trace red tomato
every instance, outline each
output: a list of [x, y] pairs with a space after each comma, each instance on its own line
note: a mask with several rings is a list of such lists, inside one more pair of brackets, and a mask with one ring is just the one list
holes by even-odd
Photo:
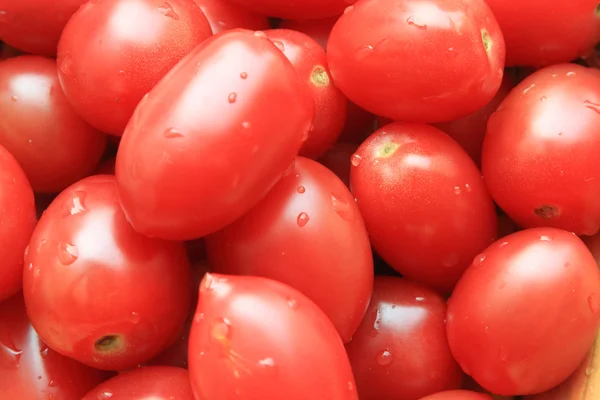
[[80, 179], [90, 174], [96, 167], [106, 147], [106, 136], [93, 128], [77, 115], [63, 93], [58, 80], [56, 61], [38, 56], [21, 56], [4, 61], [0, 63], [0, 137], [0, 144], [12, 153], [24, 170], [34, 191], [49, 193], [58, 192]]
[[9, 45], [29, 53], [47, 56], [56, 56], [58, 41], [68, 20], [86, 0], [0, 0], [0, 38]]
[[206, 238], [207, 249], [211, 265], [218, 273], [267, 277], [287, 284], [300, 291], [318, 305], [332, 321], [346, 343], [351, 338], [365, 314], [373, 286], [373, 260], [367, 232], [354, 198], [345, 185], [330, 171], [315, 161], [298, 156], [291, 174], [284, 176], [265, 198], [247, 214], [223, 230]]
[[263, 33], [239, 30], [220, 33], [199, 46], [155, 87], [137, 109], [120, 145], [117, 157], [116, 173], [123, 207], [134, 228], [143, 234], [169, 239], [186, 240], [201, 237], [223, 228], [246, 213], [268, 193], [296, 156], [309, 129], [314, 115], [314, 100], [306, 84], [300, 80], [292, 66], [283, 54]]
[[0, 385], [3, 399], [26, 400], [78, 400], [89, 390], [109, 377], [108, 373], [92, 369], [55, 352], [42, 342], [28, 320], [22, 296], [20, 294], [0, 303]]
[[522, 227], [552, 226], [585, 235], [596, 234], [600, 226], [600, 204], [597, 200], [600, 195], [600, 105], [600, 72], [573, 64], [563, 64], [545, 68], [534, 73], [518, 85], [503, 102], [496, 113], [490, 117], [483, 147], [482, 164], [485, 181], [493, 198], [512, 220]]
[[509, 66], [517, 65], [524, 66], [541, 66], [571, 61], [591, 50], [600, 38], [599, 9], [597, 0], [569, 0], [565, 1], [529, 0], [524, 2], [500, 0], [485, 0], [495, 15], [502, 30], [506, 43], [506, 61]]
[[194, 399], [190, 383], [189, 374], [185, 369], [165, 366], [139, 368], [116, 376], [101, 384], [85, 395], [82, 400], [126, 400], [141, 399], [164, 400], [202, 400], [200, 399]]
[[23, 256], [36, 222], [36, 211], [33, 192], [25, 174], [11, 154], [0, 145], [0, 210], [2, 210], [0, 222], [0, 302], [19, 292], [22, 286]]
[[333, 172], [349, 187], [351, 163], [350, 164], [351, 157], [357, 150], [358, 144], [338, 142], [323, 156], [318, 161]]
[[288, 29], [301, 32], [311, 37], [325, 49], [327, 45], [330, 33], [334, 25], [338, 21], [338, 16], [323, 19], [303, 20], [299, 21], [295, 20], [284, 20], [279, 26], [280, 29]]
[[392, 277], [375, 277], [373, 294], [367, 314], [351, 341], [346, 346], [356, 381], [360, 400], [412, 400], [441, 391], [460, 388], [463, 373], [451, 354], [446, 336], [446, 301], [436, 292], [405, 279]]
[[190, 337], [189, 361], [192, 386], [197, 397], [215, 400], [238, 398], [249, 400], [281, 399], [292, 400], [321, 399], [358, 400], [352, 371], [342, 343], [333, 325], [322, 311], [301, 293], [282, 283], [259, 277], [244, 277], [207, 274], [200, 286], [199, 302]]
[[451, 390], [427, 396], [420, 399], [421, 400], [494, 400], [490, 395], [470, 391], [462, 390]]
[[290, 1], [286, 0], [254, 0], [250, 1], [244, 0], [226, 0], [229, 2], [263, 15], [287, 19], [297, 19], [301, 20], [308, 19], [315, 19], [336, 16], [342, 14], [345, 8], [358, 0], [294, 0]]
[[329, 64], [335, 84], [352, 101], [369, 111], [398, 121], [417, 122], [442, 122], [454, 120], [476, 111], [491, 101], [500, 86], [503, 74], [505, 48], [501, 30], [484, 0], [459, 1], [455, 0], [417, 0], [413, 1], [381, 0], [375, 1], [361, 0], [347, 10], [335, 25], [331, 33], [327, 49]]
[[518, 232], [499, 240], [474, 259], [473, 264], [463, 275], [449, 301], [447, 317], [448, 340], [453, 354], [465, 372], [470, 375], [483, 387], [491, 392], [502, 395], [532, 394], [548, 390], [565, 380], [579, 365], [590, 349], [600, 324], [600, 273], [593, 257], [582, 242], [572, 233], [552, 228], [535, 228]]
[[443, 291], [450, 291], [476, 254], [492, 243], [496, 235], [497, 219], [493, 203], [486, 190], [480, 173], [471, 159], [457, 143], [438, 129], [422, 124], [393, 123], [378, 130], [363, 143], [352, 157], [351, 186], [366, 224], [373, 247], [388, 264], [402, 274]]
[[89, 2], [81, 7], [68, 22], [60, 41], [58, 49], [59, 78], [64, 92], [79, 114], [92, 125], [104, 132], [120, 136], [139, 101], [172, 67], [196, 46], [212, 34], [208, 20], [193, 0], [104, 0]]
[[269, 19], [265, 16], [246, 11], [246, 10], [231, 4], [225, 0], [194, 0], [202, 10], [210, 23], [213, 33], [218, 33], [222, 31], [237, 28], [242, 28], [256, 30], [265, 30], [270, 28]]
[[65, 190], [53, 201], [40, 220], [33, 234], [25, 260], [24, 295], [28, 314], [38, 334], [54, 350], [88, 365], [101, 369], [120, 370], [132, 367], [153, 357], [172, 343], [180, 332], [189, 309], [190, 292], [182, 289], [190, 283], [190, 268], [183, 244], [149, 239], [135, 232], [128, 223], [119, 205], [115, 178], [105, 174], [84, 179]]
[[345, 124], [347, 107], [347, 101], [344, 95], [334, 85], [330, 77], [326, 54], [323, 48], [315, 41], [305, 34], [290, 30], [276, 29], [265, 32], [269, 38], [283, 52], [293, 65], [301, 79], [305, 81], [313, 94], [315, 103], [315, 113], [313, 123], [307, 139], [303, 144], [299, 155], [311, 158], [316, 158], [322, 155], [335, 144]]

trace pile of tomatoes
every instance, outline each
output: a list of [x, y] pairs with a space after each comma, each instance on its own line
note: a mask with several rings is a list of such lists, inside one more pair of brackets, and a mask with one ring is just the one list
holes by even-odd
[[0, 400], [590, 400], [600, 398], [600, 362], [595, 351], [600, 341], [600, 113], [600, 2], [591, 0], [0, 0]]

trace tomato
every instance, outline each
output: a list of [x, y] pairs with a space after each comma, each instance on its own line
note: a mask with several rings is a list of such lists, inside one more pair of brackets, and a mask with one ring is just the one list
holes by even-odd
[[225, 274], [238, 274], [267, 277], [287, 284], [300, 291], [321, 307], [332, 321], [345, 342], [352, 337], [366, 311], [373, 286], [373, 260], [367, 232], [358, 208], [350, 191], [333, 173], [315, 161], [298, 156], [291, 173], [282, 178], [266, 197], [246, 215], [224, 229], [206, 238], [207, 250], [211, 266], [217, 272]]
[[21, 56], [0, 62], [0, 138], [0, 142], [17, 160], [25, 172], [34, 191], [49, 193], [58, 192], [80, 179], [90, 174], [96, 167], [106, 147], [106, 136], [93, 128], [77, 115], [63, 93], [58, 80], [56, 61], [47, 58], [36, 56]]
[[534, 228], [515, 233], [496, 242], [476, 257], [459, 282], [449, 301], [447, 317], [448, 340], [453, 354], [465, 372], [470, 375], [483, 387], [491, 392], [502, 395], [532, 394], [547, 390], [561, 383], [576, 369], [591, 347], [600, 323], [600, 273], [593, 257], [581, 240], [571, 233], [553, 228]]
[[493, 203], [486, 190], [480, 173], [473, 162], [460, 146], [440, 130], [424, 124], [394, 123], [383, 127], [370, 136], [358, 149], [351, 159], [351, 187], [369, 232], [372, 246], [387, 263], [403, 275], [443, 291], [451, 290], [475, 255], [493, 242], [496, 235], [497, 219]]
[[325, 49], [327, 45], [330, 33], [335, 23], [338, 19], [338, 15], [332, 18], [304, 20], [284, 20], [279, 26], [280, 29], [287, 29], [301, 32], [311, 37]]
[[326, 54], [319, 44], [308, 36], [302, 33], [290, 30], [276, 29], [265, 32], [275, 45], [279, 47], [294, 66], [298, 74], [308, 85], [314, 97], [315, 105], [315, 116], [307, 140], [304, 142], [300, 151], [300, 155], [311, 158], [316, 158], [324, 154], [328, 149], [334, 145], [344, 126], [346, 118], [347, 104], [346, 98], [334, 85], [330, 77]]
[[351, 157], [358, 148], [358, 144], [338, 142], [324, 155], [318, 160], [322, 164], [333, 172], [349, 187], [351, 163], [350, 162]]
[[302, 82], [285, 56], [262, 32], [230, 31], [216, 35], [197, 48], [162, 80], [139, 105], [122, 140], [117, 157], [116, 173], [122, 205], [133, 227], [142, 234], [170, 239], [187, 240], [204, 236], [223, 228], [246, 213], [264, 197], [291, 164], [309, 130], [314, 114], [314, 100], [306, 84]]
[[75, 13], [66, 26], [58, 47], [59, 77], [63, 90], [77, 112], [92, 125], [104, 132], [120, 136], [139, 101], [173, 66], [196, 46], [212, 34], [209, 22], [193, 0], [105, 0], [88, 2]]
[[330, 35], [327, 50], [329, 65], [335, 83], [350, 100], [374, 114], [405, 122], [442, 122], [454, 120], [476, 111], [491, 101], [500, 86], [503, 74], [505, 48], [501, 31], [492, 13], [483, 0], [458, 1], [454, 0], [417, 0], [413, 1], [381, 0], [375, 1], [361, 0], [347, 10], [336, 23]]
[[491, 396], [484, 394], [471, 391], [461, 390], [451, 390], [427, 396], [420, 399], [421, 400], [493, 400]]
[[568, 62], [583, 55], [595, 45], [600, 40], [598, 0], [578, 0], [562, 1], [530, 0], [523, 2], [500, 0], [485, 0], [495, 15], [502, 30], [506, 43], [506, 65], [539, 66]]
[[0, 0], [0, 37], [2, 41], [25, 52], [46, 56], [56, 56], [58, 42], [64, 27], [69, 19], [86, 0]]
[[188, 372], [184, 369], [180, 368], [164, 366], [159, 366], [155, 367], [145, 367], [136, 369], [116, 376], [98, 386], [85, 395], [81, 400], [124, 400], [141, 399], [164, 400], [195, 400], [192, 391]]
[[336, 16], [342, 14], [345, 8], [358, 0], [303, 0], [299, 1], [295, 0], [291, 1], [273, 0], [254, 0], [250, 1], [244, 0], [227, 0], [228, 2], [263, 15], [287, 19], [297, 19], [301, 20], [308, 19], [315, 19]]
[[292, 400], [319, 399], [358, 400], [352, 371], [342, 343], [333, 325], [322, 311], [306, 297], [296, 290], [284, 284], [266, 278], [207, 274], [200, 286], [199, 302], [190, 337], [189, 361], [192, 386], [197, 397], [209, 400], [240, 398], [247, 400], [281, 399]]
[[215, 34], [228, 29], [241, 28], [256, 30], [265, 30], [270, 28], [268, 18], [264, 16], [246, 11], [246, 10], [231, 4], [227, 1], [221, 0], [194, 0], [197, 5], [201, 8], [210, 23], [212, 31]]
[[446, 337], [446, 301], [436, 292], [403, 278], [387, 277], [376, 277], [370, 305], [366, 316], [350, 342], [346, 346], [356, 381], [358, 392], [361, 400], [412, 400], [441, 391], [460, 388], [463, 375], [461, 370], [451, 354]]
[[97, 175], [85, 179], [64, 190], [47, 209], [35, 229], [25, 258], [24, 295], [28, 314], [34, 327], [44, 342], [57, 352], [99, 369], [120, 370], [132, 367], [153, 357], [172, 343], [180, 332], [189, 309], [190, 292], [182, 289], [188, 286], [190, 281], [190, 267], [183, 244], [147, 238], [135, 232], [128, 223], [119, 205], [115, 178], [108, 175]]
[[600, 72], [573, 64], [563, 64], [545, 68], [534, 73], [514, 88], [495, 113], [490, 117], [482, 155], [482, 168], [486, 183], [494, 200], [513, 221], [525, 228], [544, 226], [560, 228], [584, 235], [594, 235], [600, 227], [600, 203], [596, 200], [600, 194], [600, 159], [596, 156], [600, 151]]
[[23, 171], [11, 154], [0, 145], [0, 210], [2, 210], [0, 225], [0, 302], [19, 292], [22, 286], [23, 255], [36, 223], [36, 211], [32, 189]]

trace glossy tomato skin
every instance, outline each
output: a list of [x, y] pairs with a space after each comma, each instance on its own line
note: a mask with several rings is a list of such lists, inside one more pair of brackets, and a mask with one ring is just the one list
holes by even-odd
[[255, 30], [266, 30], [270, 28], [269, 22], [266, 16], [253, 13], [222, 0], [194, 0], [197, 5], [201, 8], [209, 22], [213, 33], [215, 34], [225, 30], [239, 28]]
[[325, 49], [326, 49], [330, 33], [333, 27], [338, 20], [338, 16], [330, 18], [305, 20], [284, 20], [279, 26], [280, 29], [287, 29], [301, 32], [311, 37]]
[[483, 388], [500, 395], [520, 395], [538, 393], [556, 386], [573, 373], [590, 349], [600, 322], [600, 273], [593, 257], [582, 241], [572, 233], [553, 228], [535, 228], [518, 232], [497, 241], [477, 257], [458, 283], [449, 301], [447, 317], [448, 338], [452, 352], [464, 371], [473, 377]]
[[257, 13], [279, 18], [304, 20], [309, 19], [316, 19], [341, 15], [346, 8], [358, 0], [310, 0], [292, 1], [270, 0], [254, 0], [250, 1], [242, 0], [226, 0], [231, 3]]
[[491, 12], [483, 0], [421, 0], [413, 1], [381, 0], [375, 1], [361, 0], [343, 14], [335, 25], [330, 35], [327, 50], [330, 69], [336, 85], [349, 99], [372, 113], [399, 121], [432, 123], [450, 121], [472, 113], [484, 106], [492, 99], [500, 86], [503, 75], [505, 50], [503, 38], [499, 27]]
[[58, 51], [59, 79], [65, 94], [79, 114], [92, 125], [104, 132], [115, 135], [121, 135], [136, 106], [142, 98], [171, 68], [197, 45], [212, 35], [210, 24], [198, 6], [191, 0], [106, 0], [88, 2], [79, 9], [69, 21], [60, 40]]
[[185, 369], [166, 366], [158, 366], [154, 367], [142, 367], [116, 376], [98, 386], [85, 395], [81, 400], [124, 400], [141, 399], [164, 400], [202, 400], [200, 399], [194, 399], [190, 383], [189, 374]]
[[237, 30], [216, 35], [197, 48], [162, 80], [139, 105], [121, 142], [117, 156], [116, 173], [123, 208], [134, 228], [142, 234], [177, 240], [188, 240], [204, 236], [223, 228], [244, 214], [264, 197], [282, 175], [296, 156], [309, 129], [314, 115], [314, 103], [312, 95], [283, 54], [263, 33]]
[[569, 230], [581, 235], [594, 235], [600, 227], [600, 205], [596, 200], [600, 194], [600, 159], [596, 156], [600, 151], [600, 72], [573, 64], [563, 64], [545, 68], [534, 73], [514, 88], [495, 113], [490, 117], [482, 153], [482, 169], [486, 183], [494, 200], [513, 221], [525, 228], [548, 226]]
[[284, 29], [273, 29], [265, 32], [277, 47], [283, 52], [293, 65], [301, 79], [308, 85], [314, 97], [315, 105], [315, 113], [313, 122], [307, 138], [304, 142], [299, 155], [311, 158], [316, 158], [324, 154], [337, 140], [345, 124], [347, 107], [347, 99], [334, 85], [329, 72], [325, 50], [312, 38], [300, 32]]
[[351, 187], [368, 229], [372, 246], [387, 263], [403, 275], [445, 292], [452, 289], [475, 255], [492, 243], [496, 235], [497, 221], [493, 203], [483, 183], [481, 175], [473, 162], [460, 146], [440, 130], [424, 124], [394, 123], [381, 128], [370, 136], [358, 149], [351, 159]]
[[320, 399], [358, 400], [352, 371], [342, 343], [333, 325], [322, 311], [306, 297], [296, 290], [282, 283], [260, 277], [207, 274], [200, 286], [199, 302], [190, 337], [189, 361], [192, 386], [196, 396], [208, 400], [217, 400], [239, 397], [248, 400], [281, 399], [291, 400]]
[[342, 142], [338, 142], [325, 154], [317, 160], [333, 172], [349, 187], [350, 183], [351, 157], [356, 151], [358, 147], [358, 144]]
[[150, 239], [135, 232], [128, 223], [119, 205], [115, 177], [107, 175], [97, 175], [85, 179], [64, 190], [46, 210], [33, 234], [25, 260], [24, 294], [28, 315], [41, 338], [53, 349], [85, 364], [107, 370], [124, 370], [149, 359], [174, 342], [182, 327], [190, 305], [190, 292], [183, 289], [190, 283], [190, 267], [183, 244]]
[[359, 210], [350, 191], [331, 171], [315, 161], [297, 156], [292, 172], [282, 178], [266, 197], [246, 215], [224, 229], [206, 238], [210, 263], [216, 272], [227, 274], [261, 276], [279, 281], [294, 287], [312, 300], [326, 313], [338, 330], [343, 341], [349, 341], [365, 314], [373, 286], [373, 259], [368, 235]]
[[356, 333], [346, 347], [356, 381], [360, 400], [412, 400], [441, 391], [460, 388], [463, 373], [451, 354], [446, 336], [445, 320], [446, 316], [446, 302], [444, 298], [432, 290], [404, 278], [388, 277], [375, 277], [374, 291], [367, 314]]
[[80, 400], [85, 393], [109, 377], [108, 373], [90, 368], [57, 353], [42, 342], [28, 320], [22, 295], [18, 294], [5, 301], [0, 303], [0, 385], [3, 399], [36, 400]]
[[22, 284], [23, 256], [36, 223], [36, 209], [32, 189], [22, 169], [12, 155], [0, 145], [0, 210], [2, 210], [0, 237], [0, 302], [12, 296], [21, 290]]
[[600, 38], [600, 25], [598, 21], [597, 0], [558, 1], [530, 0], [526, 2], [520, 2], [500, 0], [485, 0], [494, 13], [502, 30], [506, 43], [506, 62], [508, 66], [544, 66], [553, 64], [569, 62], [583, 55], [595, 45]]
[[494, 400], [490, 395], [464, 390], [451, 390], [438, 393], [421, 398], [420, 400]]
[[20, 56], [0, 63], [0, 118], [2, 122], [0, 129], [0, 143], [12, 153], [24, 170], [35, 192], [55, 193], [90, 174], [96, 167], [106, 147], [106, 135], [93, 128], [76, 113], [63, 93], [58, 79], [56, 61], [51, 59], [37, 56]]

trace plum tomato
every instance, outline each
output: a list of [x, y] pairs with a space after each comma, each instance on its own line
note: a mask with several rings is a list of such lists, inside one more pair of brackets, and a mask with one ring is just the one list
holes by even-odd
[[292, 65], [278, 48], [260, 31], [233, 30], [220, 33], [203, 43], [165, 76], [138, 107], [122, 139], [117, 156], [116, 173], [123, 209], [134, 228], [142, 234], [173, 240], [188, 240], [204, 236], [223, 228], [246, 213], [264, 197], [292, 163], [309, 131], [314, 115], [314, 100], [308, 86], [299, 78]]
[[36, 210], [33, 192], [25, 174], [15, 159], [5, 148], [0, 145], [0, 207], [2, 211], [0, 222], [0, 302], [18, 293], [22, 287], [23, 255], [26, 249], [37, 220], [36, 215]]
[[292, 172], [283, 177], [262, 201], [247, 214], [224, 229], [206, 238], [207, 248], [210, 264], [216, 273], [261, 276], [279, 281], [294, 287], [316, 303], [327, 315], [338, 330], [343, 341], [349, 341], [365, 314], [373, 287], [373, 259], [368, 235], [359, 210], [352, 195], [344, 183], [325, 167], [315, 161], [297, 156]]
[[311, 37], [325, 49], [326, 49], [330, 33], [334, 25], [338, 21], [338, 16], [330, 18], [305, 20], [284, 20], [279, 26], [280, 29], [287, 29], [301, 32]]
[[28, 53], [52, 57], [56, 55], [59, 39], [68, 20], [86, 0], [0, 0], [0, 38], [11, 46]]
[[77, 112], [93, 126], [106, 133], [120, 136], [137, 105], [143, 97], [171, 68], [197, 45], [212, 35], [210, 24], [194, 0], [105, 0], [87, 2], [71, 18], [65, 28], [58, 47], [58, 59], [60, 83], [67, 97]]
[[515, 233], [497, 241], [475, 258], [457, 285], [448, 303], [447, 330], [450, 348], [464, 371], [475, 379], [484, 388], [498, 395], [522, 395], [538, 393], [556, 386], [572, 374], [585, 357], [594, 341], [600, 322], [600, 272], [592, 255], [581, 240], [572, 233], [554, 228], [533, 228]]
[[316, 19], [337, 16], [343, 13], [344, 9], [358, 0], [294, 0], [290, 1], [286, 0], [226, 0], [229, 2], [238, 6], [260, 14], [278, 18], [303, 20], [310, 19]]
[[506, 44], [506, 65], [511, 66], [543, 66], [553, 64], [570, 62], [590, 50], [600, 39], [600, 8], [597, 0], [556, 0], [552, 1], [542, 0], [528, 0], [523, 2], [500, 0], [485, 0], [493, 12], [501, 28]]
[[208, 400], [219, 400], [237, 398], [248, 400], [282, 399], [289, 400], [324, 399], [359, 400], [350, 364], [341, 340], [329, 319], [313, 302], [296, 290], [282, 283], [261, 277], [216, 275], [207, 274], [200, 286], [199, 301], [190, 336], [189, 361], [192, 386], [196, 396]]
[[38, 56], [20, 56], [0, 63], [0, 136], [0, 142], [17, 160], [25, 172], [32, 187], [35, 192], [56, 193], [92, 173], [98, 164], [106, 146], [106, 135], [93, 128], [76, 113], [63, 93], [58, 79], [56, 61]]
[[42, 342], [28, 320], [22, 295], [18, 294], [3, 302], [0, 302], [0, 385], [3, 399], [28, 400], [78, 400], [88, 391], [106, 379], [110, 377], [109, 373], [93, 369], [61, 355], [49, 348], [46, 344]]
[[137, 365], [151, 358], [174, 342], [183, 326], [190, 304], [190, 291], [181, 289], [190, 286], [190, 267], [183, 243], [162, 241], [145, 237], [133, 231], [119, 205], [115, 177], [107, 175], [97, 175], [85, 179], [64, 190], [50, 205], [35, 228], [25, 259], [24, 280], [24, 295], [28, 315], [39, 336], [54, 350], [90, 366], [107, 370], [123, 370]]
[[402, 274], [439, 290], [447, 292], [451, 290], [475, 256], [493, 242], [497, 233], [497, 219], [493, 203], [486, 189], [479, 171], [473, 161], [457, 143], [441, 131], [428, 125], [415, 123], [394, 123], [381, 128], [370, 136], [358, 149], [351, 159], [351, 187], [369, 232], [372, 246], [388, 264]]
[[267, 37], [285, 54], [292, 64], [300, 77], [308, 86], [313, 94], [315, 103], [315, 116], [308, 137], [303, 143], [299, 155], [311, 158], [316, 158], [322, 155], [335, 144], [345, 124], [347, 108], [347, 99], [334, 85], [330, 77], [325, 50], [315, 41], [304, 33], [283, 29], [266, 30]]
[[505, 49], [501, 31], [492, 13], [483, 0], [360, 0], [340, 17], [330, 35], [327, 50], [329, 65], [335, 83], [349, 99], [372, 113], [398, 121], [431, 123], [451, 121], [476, 111], [491, 101], [500, 86], [503, 75]]
[[579, 235], [594, 235], [600, 227], [600, 204], [597, 200], [600, 195], [600, 84], [600, 72], [573, 64], [562, 64], [544, 68], [535, 72], [513, 89], [489, 120], [482, 153], [482, 168], [486, 184], [494, 200], [511, 219], [524, 228], [548, 226], [572, 231]]
[[432, 290], [404, 278], [388, 277], [375, 277], [373, 294], [367, 314], [351, 341], [346, 346], [356, 381], [358, 393], [361, 400], [413, 400], [441, 391], [460, 388], [463, 374], [450, 351], [446, 335], [446, 302], [444, 298]]
[[267, 17], [262, 15], [256, 14], [234, 5], [225, 0], [194, 0], [204, 13], [210, 24], [213, 33], [215, 34], [225, 30], [240, 28], [256, 30], [265, 30], [271, 28]]
[[325, 166], [333, 172], [349, 187], [350, 183], [351, 156], [355, 153], [358, 147], [358, 144], [338, 142], [324, 155], [318, 160], [321, 164]]
[[420, 400], [493, 400], [492, 396], [485, 394], [476, 392], [464, 390], [453, 390], [441, 392], [421, 398]]

